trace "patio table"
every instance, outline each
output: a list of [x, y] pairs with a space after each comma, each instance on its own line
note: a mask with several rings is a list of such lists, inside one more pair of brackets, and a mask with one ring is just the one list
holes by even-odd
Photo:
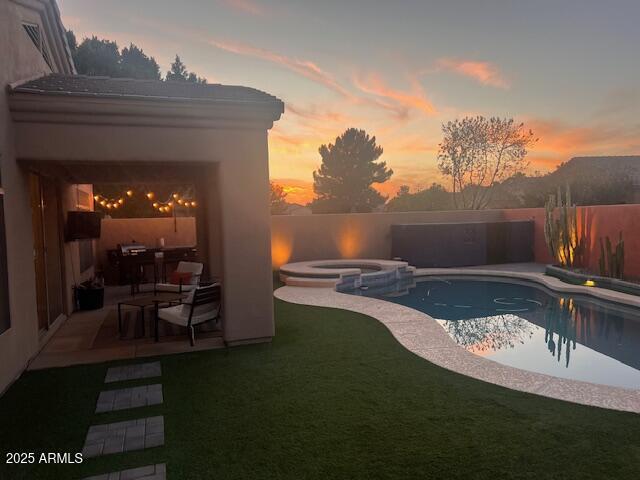
[[169, 306], [181, 303], [186, 294], [166, 293], [157, 293], [159, 294], [129, 299], [118, 303], [118, 331], [121, 336], [122, 334], [122, 306], [130, 306], [139, 308], [139, 318], [142, 324], [142, 337], [146, 336], [145, 329], [145, 323], [144, 318], [145, 308], [152, 306], [157, 309], [160, 304], [166, 304]]

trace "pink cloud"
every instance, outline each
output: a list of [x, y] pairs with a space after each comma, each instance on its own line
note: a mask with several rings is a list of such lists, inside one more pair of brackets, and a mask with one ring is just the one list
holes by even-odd
[[511, 86], [509, 82], [502, 74], [497, 66], [489, 62], [485, 62], [448, 58], [441, 58], [436, 63], [436, 68], [442, 70], [450, 71], [473, 79], [482, 84], [499, 88], [507, 89]]
[[251, 0], [222, 0], [222, 3], [228, 7], [239, 12], [255, 16], [263, 16], [267, 14], [264, 8]]
[[210, 40], [206, 42], [217, 48], [230, 53], [259, 59], [275, 64], [304, 77], [337, 93], [345, 99], [355, 104], [368, 104], [391, 112], [398, 118], [406, 118], [411, 110], [419, 110], [430, 115], [436, 114], [437, 110], [426, 96], [419, 82], [415, 79], [411, 78], [412, 92], [406, 92], [389, 87], [377, 74], [372, 74], [363, 79], [359, 78], [354, 79], [354, 84], [364, 95], [357, 95], [348, 90], [331, 74], [312, 61], [287, 56], [270, 50], [236, 42], [217, 40]]
[[412, 92], [407, 92], [395, 89], [387, 85], [384, 81], [378, 74], [373, 73], [364, 78], [356, 76], [353, 80], [356, 87], [361, 91], [367, 94], [374, 96], [379, 106], [395, 111], [398, 117], [408, 117], [408, 112], [413, 109], [421, 111], [429, 115], [433, 115], [437, 113], [437, 109], [426, 96], [421, 86], [416, 80], [412, 79]]
[[351, 94], [338, 83], [332, 75], [325, 71], [313, 62], [306, 60], [301, 60], [276, 53], [272, 51], [244, 44], [211, 40], [210, 39], [209, 44], [215, 47], [228, 52], [240, 55], [257, 58], [277, 64], [287, 69], [305, 77], [334, 91], [345, 97], [351, 97]]

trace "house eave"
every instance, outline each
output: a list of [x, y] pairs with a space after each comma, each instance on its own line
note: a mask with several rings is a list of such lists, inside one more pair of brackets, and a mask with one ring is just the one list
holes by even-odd
[[284, 103], [279, 100], [268, 102], [233, 100], [218, 100], [165, 97], [150, 97], [119, 95], [107, 95], [48, 93], [38, 93], [11, 91], [8, 97], [11, 114], [14, 122], [121, 125], [152, 126], [169, 126], [195, 128], [249, 128], [270, 129], [281, 116], [284, 111]]

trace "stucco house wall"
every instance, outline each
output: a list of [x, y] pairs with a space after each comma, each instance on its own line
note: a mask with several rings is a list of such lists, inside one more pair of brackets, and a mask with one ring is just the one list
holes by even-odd
[[[57, 179], [62, 215], [77, 208], [75, 184], [90, 184], [117, 177], [135, 176], [150, 166], [162, 172], [170, 171], [196, 184], [198, 207], [196, 215], [198, 243], [209, 275], [223, 278], [224, 338], [230, 345], [270, 340], [274, 333], [271, 263], [267, 132], [283, 111], [283, 102], [267, 94], [243, 87], [205, 86], [196, 92], [183, 90], [171, 96], [171, 84], [159, 82], [141, 87], [136, 81], [130, 85], [137, 93], [112, 94], [112, 87], [88, 96], [84, 88], [75, 94], [65, 89], [19, 91], [20, 87], [45, 78], [61, 79], [70, 85], [86, 77], [75, 77], [55, 0], [0, 0], [0, 145], [2, 179], [5, 195], [11, 327], [0, 335], [0, 392], [12, 382], [53, 332], [53, 328], [41, 336], [38, 331], [33, 233], [28, 179], [30, 170]], [[72, 311], [71, 286], [93, 274], [93, 268], [79, 273], [77, 242], [63, 242], [64, 263], [61, 277], [66, 289], [66, 311]], [[24, 30], [22, 21], [40, 24], [49, 53], [51, 69]], [[178, 176], [166, 175], [156, 181], [174, 182]], [[44, 78], [50, 72], [62, 74]], [[110, 85], [123, 87], [122, 81]]]
[[[35, 274], [33, 266], [33, 242], [27, 173], [17, 164], [14, 140], [16, 130], [9, 111], [6, 85], [52, 71], [23, 29], [22, 22], [35, 23], [55, 28], [57, 9], [54, 3], [44, 0], [16, 1], [0, 0], [0, 165], [5, 198], [5, 226], [7, 234], [7, 246], [11, 327], [0, 335], [0, 393], [4, 390], [23, 369], [46, 339], [40, 339], [38, 333], [35, 287]], [[69, 65], [63, 65], [57, 62], [64, 54], [59, 51], [62, 47], [48, 35], [45, 36], [52, 60], [52, 66], [61, 71], [69, 71]]]

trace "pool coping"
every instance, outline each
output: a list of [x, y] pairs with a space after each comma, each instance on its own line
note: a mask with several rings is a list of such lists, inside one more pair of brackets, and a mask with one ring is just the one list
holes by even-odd
[[555, 277], [547, 275], [543, 272], [527, 272], [507, 270], [503, 270], [456, 268], [417, 268], [414, 273], [414, 278], [417, 279], [428, 276], [449, 276], [453, 275], [458, 276], [462, 275], [477, 276], [503, 277], [533, 281], [559, 293], [574, 293], [589, 296], [608, 301], [640, 308], [640, 296], [625, 293], [595, 286], [589, 286], [570, 284], [563, 281]]
[[[329, 288], [285, 286], [274, 291], [274, 297], [287, 302], [305, 305], [344, 309], [369, 316], [381, 322], [403, 347], [424, 359], [448, 370], [490, 383], [515, 390], [579, 404], [635, 413], [640, 413], [640, 390], [635, 390], [561, 378], [511, 367], [477, 355], [468, 351], [454, 341], [435, 319], [424, 313], [408, 307], [378, 299], [341, 293]], [[415, 276], [465, 274], [480, 276], [500, 276], [532, 279], [531, 273], [478, 270], [436, 269], [429, 269], [430, 273], [417, 273]], [[594, 287], [582, 287], [592, 291]], [[549, 287], [555, 289], [555, 285]]]

